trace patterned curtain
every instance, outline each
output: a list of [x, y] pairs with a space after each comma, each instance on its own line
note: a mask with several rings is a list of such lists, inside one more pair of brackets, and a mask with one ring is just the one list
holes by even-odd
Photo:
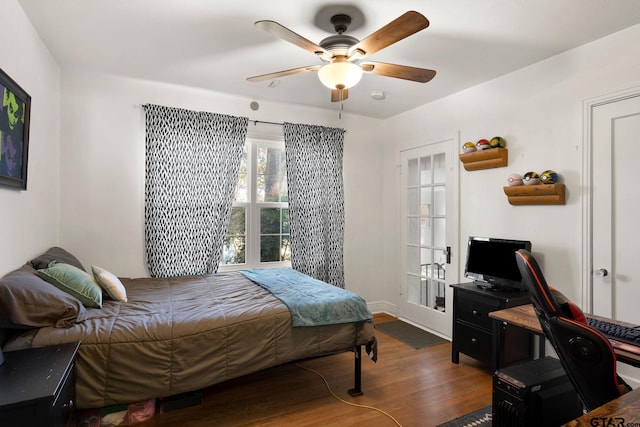
[[165, 277], [212, 273], [217, 271], [223, 242], [229, 218], [249, 119], [204, 112], [199, 112], [155, 105], [146, 105], [146, 174], [145, 197], [145, 232], [147, 263], [151, 277]]
[[292, 267], [303, 273], [344, 289], [343, 245], [344, 221], [343, 158], [344, 129], [297, 124], [285, 123], [284, 128], [286, 162], [289, 199]]

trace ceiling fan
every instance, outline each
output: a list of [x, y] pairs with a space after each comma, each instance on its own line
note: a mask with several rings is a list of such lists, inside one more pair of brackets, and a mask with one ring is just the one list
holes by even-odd
[[356, 85], [361, 79], [363, 72], [370, 72], [379, 75], [424, 83], [429, 81], [436, 75], [436, 71], [432, 70], [402, 65], [367, 61], [362, 63], [363, 59], [376, 52], [428, 27], [430, 22], [421, 14], [415, 11], [408, 11], [362, 40], [356, 38], [345, 33], [351, 23], [351, 17], [346, 14], [335, 14], [330, 20], [337, 34], [325, 38], [318, 44], [312, 42], [280, 24], [270, 20], [257, 21], [254, 26], [285, 40], [318, 56], [326, 64], [320, 65], [313, 65], [270, 73], [247, 78], [251, 82], [258, 82], [305, 72], [317, 72], [321, 82], [331, 90], [331, 102], [343, 101], [348, 98], [348, 89]]

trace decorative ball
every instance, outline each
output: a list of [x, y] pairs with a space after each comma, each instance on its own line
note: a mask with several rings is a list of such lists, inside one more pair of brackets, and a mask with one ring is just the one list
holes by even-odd
[[506, 146], [506, 142], [503, 137], [498, 136], [494, 136], [490, 141], [490, 146], [493, 148], [499, 148], [497, 147], [503, 148]]
[[514, 174], [509, 175], [507, 179], [509, 187], [510, 186], [515, 186], [522, 185], [523, 183], [523, 177], [519, 174], [514, 173]]
[[486, 139], [480, 139], [476, 144], [477, 149], [479, 150], [483, 150], [489, 148], [490, 148], [490, 144], [488, 140]]
[[467, 142], [463, 144], [462, 148], [464, 153], [476, 151], [476, 145], [472, 142]]
[[558, 175], [555, 171], [551, 170], [546, 170], [540, 174], [540, 179], [543, 184], [551, 184], [556, 183], [558, 179]]
[[526, 185], [537, 185], [541, 183], [540, 178], [538, 174], [535, 172], [532, 171], [525, 173], [523, 177], [523, 183]]

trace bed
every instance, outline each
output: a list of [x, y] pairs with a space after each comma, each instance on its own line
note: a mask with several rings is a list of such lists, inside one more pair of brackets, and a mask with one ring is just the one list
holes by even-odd
[[360, 362], [362, 345], [375, 361], [376, 355], [376, 337], [371, 319], [324, 325], [293, 327], [291, 311], [277, 296], [239, 272], [170, 278], [118, 279], [126, 291], [126, 301], [114, 300], [105, 291], [100, 307], [91, 307], [43, 279], [37, 272], [54, 261], [83, 268], [77, 259], [62, 248], [52, 248], [46, 253], [0, 279], [0, 326], [4, 342], [3, 351], [81, 341], [77, 362], [76, 400], [78, 408], [94, 408], [190, 392], [262, 369], [298, 360], [349, 351], [354, 351], [354, 387], [351, 394], [360, 394]]

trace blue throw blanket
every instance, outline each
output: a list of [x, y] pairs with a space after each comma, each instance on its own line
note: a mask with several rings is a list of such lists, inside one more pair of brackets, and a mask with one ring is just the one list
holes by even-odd
[[290, 309], [293, 327], [313, 326], [356, 322], [371, 321], [373, 317], [363, 299], [352, 292], [331, 285], [289, 268], [279, 268], [275, 269], [264, 269], [246, 270], [240, 271], [243, 275], [269, 291]]

